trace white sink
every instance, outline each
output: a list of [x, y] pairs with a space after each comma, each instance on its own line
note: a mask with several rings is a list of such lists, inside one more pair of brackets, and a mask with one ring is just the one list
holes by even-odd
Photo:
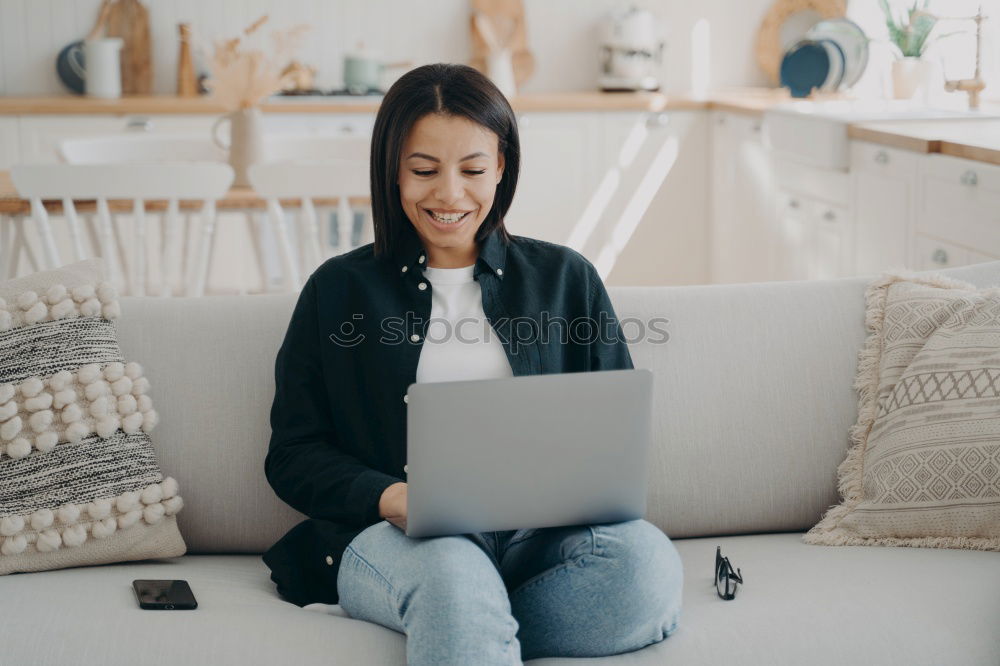
[[828, 169], [847, 170], [849, 157], [847, 128], [851, 124], [874, 121], [939, 120], [998, 118], [1000, 114], [994, 111], [972, 111], [956, 108], [933, 108], [918, 106], [909, 100], [834, 100], [817, 102], [805, 99], [773, 106], [763, 113], [763, 128], [765, 145], [793, 161]]

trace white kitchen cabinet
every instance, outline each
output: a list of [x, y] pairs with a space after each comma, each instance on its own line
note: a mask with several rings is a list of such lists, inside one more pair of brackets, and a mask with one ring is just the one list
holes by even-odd
[[773, 174], [768, 162], [769, 158], [761, 137], [761, 121], [759, 117], [713, 110], [710, 116], [711, 163], [710, 232], [710, 266], [712, 283], [727, 283], [771, 280], [776, 251], [775, 242], [779, 235], [774, 213], [774, 189]]
[[843, 276], [849, 263], [847, 237], [848, 213], [846, 208], [786, 190], [779, 190], [777, 196], [778, 227], [781, 239], [781, 254], [775, 263], [775, 270], [783, 280], [829, 279]]
[[943, 240], [921, 234], [917, 234], [914, 239], [916, 256], [914, 263], [916, 270], [929, 270], [949, 268], [978, 262], [972, 260], [968, 250]]
[[771, 278], [778, 280], [796, 280], [833, 278], [852, 274], [854, 270], [853, 256], [849, 249], [851, 220], [850, 203], [850, 180], [848, 172], [805, 165], [792, 161], [772, 152], [770, 163], [773, 169], [777, 193], [774, 214], [777, 221], [777, 238], [775, 239]]
[[600, 167], [603, 163], [601, 138], [602, 128], [600, 115], [596, 113], [560, 113], [539, 112], [518, 114], [518, 127], [521, 146], [521, 161], [516, 194], [504, 221], [511, 233], [563, 244], [571, 238], [594, 192]]
[[771, 268], [771, 273], [776, 279], [795, 280], [807, 279], [814, 253], [811, 215], [808, 202], [801, 195], [785, 190], [777, 191], [775, 208], [777, 227], [781, 242]]
[[849, 213], [847, 208], [815, 199], [812, 203], [812, 217], [810, 228], [812, 235], [811, 258], [807, 279], [829, 279], [846, 276], [853, 272], [852, 258], [849, 252]]
[[915, 219], [915, 229], [917, 233], [943, 240], [965, 249], [989, 256], [1000, 256], [1000, 166], [937, 154], [922, 157], [920, 172], [919, 199]]
[[913, 263], [913, 222], [918, 176], [919, 156], [912, 152], [894, 149], [876, 144], [855, 141], [850, 148], [852, 195], [854, 218], [851, 247], [854, 255], [854, 269], [857, 274], [876, 274], [888, 269], [910, 267]]
[[702, 112], [673, 111], [669, 112], [607, 112], [601, 114], [604, 128], [604, 150], [597, 190], [589, 199], [600, 202], [602, 185], [609, 193], [608, 203], [601, 217], [600, 225], [583, 248], [584, 253], [612, 285], [702, 284], [709, 281], [708, 177], [709, 157], [705, 149], [708, 141], [707, 117]]
[[0, 169], [10, 169], [12, 165], [18, 162], [20, 157], [18, 122], [17, 117], [6, 117], [0, 116]]
[[703, 114], [687, 112], [665, 113], [626, 111], [616, 112], [518, 113], [522, 158], [517, 193], [505, 220], [510, 232], [566, 245], [580, 252], [591, 261], [608, 284], [690, 284], [707, 282], [707, 161], [702, 148], [706, 139]]

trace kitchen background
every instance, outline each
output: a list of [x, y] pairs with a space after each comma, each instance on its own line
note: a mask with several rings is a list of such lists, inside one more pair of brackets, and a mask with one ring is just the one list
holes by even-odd
[[[469, 0], [181, 0], [159, 0], [147, 3], [152, 34], [155, 93], [172, 93], [176, 90], [177, 22], [189, 22], [206, 42], [235, 33], [265, 13], [274, 27], [306, 22], [315, 28], [304, 38], [299, 59], [317, 68], [317, 87], [341, 87], [343, 55], [361, 42], [388, 61], [412, 61], [415, 66], [437, 61], [466, 62], [470, 53]], [[756, 30], [773, 0], [657, 0], [639, 4], [656, 15], [666, 44], [659, 79], [665, 91], [686, 91], [768, 84], [753, 55]], [[54, 55], [69, 42], [81, 38], [94, 23], [101, 0], [0, 0], [0, 95], [44, 95], [65, 93], [52, 66]], [[589, 90], [594, 88], [598, 59], [598, 30], [608, 12], [634, 4], [623, 0], [527, 0], [524, 4], [529, 43], [538, 66], [522, 92]], [[955, 16], [973, 15], [979, 5], [995, 19], [984, 24], [984, 77], [989, 81], [999, 62], [1000, 0], [939, 0], [940, 7]], [[886, 31], [877, 0], [850, 0], [846, 11], [872, 38], [885, 39]], [[971, 34], [937, 44], [931, 60], [940, 65], [939, 56], [954, 64], [953, 79], [973, 58], [974, 40]], [[873, 65], [855, 89], [859, 95], [881, 94], [888, 78], [887, 46], [874, 44]]]
[[[534, 72], [510, 99], [519, 120], [523, 152], [521, 182], [507, 221], [511, 232], [566, 244], [590, 258], [609, 285], [695, 284], [824, 278], [873, 273], [889, 267], [924, 269], [1000, 259], [1000, 0], [936, 0], [929, 8], [945, 17], [969, 17], [982, 7], [981, 77], [986, 83], [979, 109], [969, 110], [973, 95], [945, 91], [945, 80], [973, 77], [977, 43], [973, 21], [943, 21], [934, 34], [959, 33], [933, 41], [923, 57], [931, 72], [918, 95], [901, 95], [891, 73], [893, 57], [879, 0], [848, 0], [845, 15], [871, 38], [858, 80], [841, 85], [831, 70], [813, 101], [795, 101], [763, 71], [758, 58], [758, 34], [777, 6], [833, 6], [838, 0], [646, 0], [523, 0], [527, 46], [534, 58]], [[196, 69], [209, 66], [214, 41], [232, 37], [263, 15], [269, 16], [264, 33], [302, 23], [310, 26], [293, 58], [315, 70], [314, 87], [342, 89], [345, 56], [360, 53], [390, 63], [470, 62], [476, 47], [469, 21], [475, 0], [146, 0], [152, 47], [152, 95], [98, 101], [70, 93], [55, 72], [56, 54], [92, 30], [102, 0], [0, 0], [0, 232], [21, 223], [22, 239], [42, 260], [48, 253], [27, 201], [1, 179], [17, 163], [57, 163], [62, 142], [79, 137], [148, 134], [169, 137], [196, 133], [205, 144], [223, 109], [212, 107], [208, 97], [178, 97], [179, 23], [189, 23], [194, 31]], [[222, 209], [214, 227], [197, 214], [184, 222], [190, 238], [210, 238], [208, 259], [196, 240], [184, 243], [183, 281], [188, 292], [203, 258], [209, 265], [197, 293], [255, 293], [293, 287], [288, 262], [302, 263], [299, 284], [311, 269], [307, 210], [286, 210], [291, 249], [282, 243], [284, 221], [258, 197], [259, 211], [243, 216]], [[611, 15], [635, 5], [650, 11], [665, 49], [652, 73], [659, 92], [599, 92], [602, 35]], [[264, 130], [271, 135], [363, 136], [373, 121], [378, 98], [366, 105], [289, 96], [265, 101]], [[344, 250], [344, 228], [333, 223], [350, 213], [321, 209], [316, 220], [324, 257]], [[778, 33], [786, 58], [819, 15], [808, 11], [792, 14]], [[120, 257], [124, 263], [135, 242], [128, 207], [115, 211]], [[22, 274], [32, 269], [26, 260], [10, 270], [12, 239], [0, 234], [0, 272]], [[155, 248], [160, 232], [145, 232], [153, 255], [141, 271], [167, 270], [166, 250]], [[51, 217], [59, 257], [74, 254], [58, 211]], [[407, 67], [385, 70], [379, 88], [386, 89]], [[913, 1], [892, 1], [898, 14]]]

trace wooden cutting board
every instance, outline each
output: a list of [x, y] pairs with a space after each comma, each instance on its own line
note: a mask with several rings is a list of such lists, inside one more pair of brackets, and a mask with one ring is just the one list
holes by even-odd
[[108, 37], [121, 37], [124, 42], [121, 54], [122, 88], [123, 94], [151, 94], [153, 87], [152, 49], [148, 11], [139, 0], [117, 0], [112, 3], [107, 22], [107, 29], [106, 33]]
[[528, 48], [526, 33], [523, 0], [472, 0], [472, 12], [470, 12], [470, 28], [472, 39], [472, 58], [468, 64], [486, 74], [486, 57], [489, 52], [488, 46], [473, 22], [473, 13], [478, 10], [490, 16], [509, 17], [515, 21], [516, 25], [511, 43], [512, 49], [512, 62], [516, 84], [519, 90], [534, 72], [535, 64], [533, 55]]

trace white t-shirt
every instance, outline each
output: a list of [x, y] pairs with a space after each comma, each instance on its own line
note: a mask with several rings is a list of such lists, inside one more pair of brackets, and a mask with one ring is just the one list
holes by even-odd
[[427, 266], [423, 270], [424, 276], [431, 285], [432, 301], [431, 318], [419, 357], [416, 378], [417, 383], [510, 377], [514, 374], [498, 337], [486, 319], [482, 304], [481, 288], [479, 282], [473, 279], [474, 265], [457, 268], [435, 268]]

